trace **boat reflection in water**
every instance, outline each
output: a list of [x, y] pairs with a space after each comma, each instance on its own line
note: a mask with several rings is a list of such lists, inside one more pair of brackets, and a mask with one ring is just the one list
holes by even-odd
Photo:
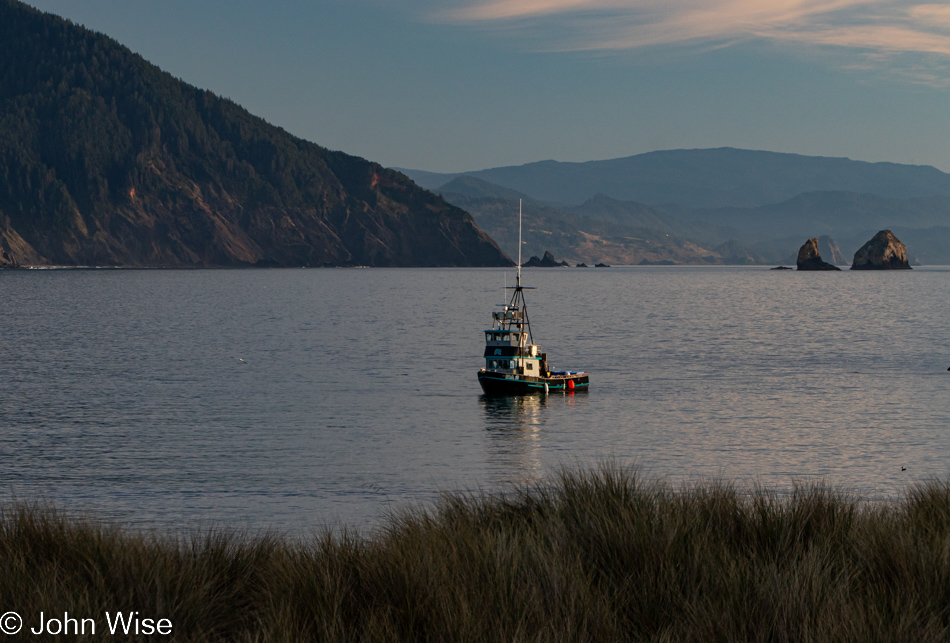
[[[543, 431], [550, 418], [557, 418], [563, 412], [568, 412], [580, 401], [582, 408], [588, 396], [563, 395], [541, 396], [536, 395], [522, 396], [499, 396], [481, 395], [480, 400], [485, 418], [487, 460], [494, 483], [504, 485], [516, 485], [534, 482], [541, 478], [544, 472], [544, 465], [541, 455]], [[560, 463], [553, 462], [554, 467]]]
[[539, 454], [541, 443], [540, 430], [545, 420], [544, 408], [548, 405], [548, 396], [510, 396], [506, 397], [482, 395], [480, 400], [485, 413], [488, 462], [495, 484], [520, 484], [534, 482], [542, 476], [543, 468]]

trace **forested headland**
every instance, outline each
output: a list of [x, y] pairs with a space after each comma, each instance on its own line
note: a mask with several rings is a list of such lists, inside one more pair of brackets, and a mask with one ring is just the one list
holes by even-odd
[[465, 212], [417, 186], [403, 175], [361, 158], [323, 148], [269, 124], [230, 101], [176, 79], [112, 39], [13, 0], [0, 0], [0, 261], [1, 265], [236, 266], [302, 266], [347, 265], [400, 266], [510, 265], [510, 261]]

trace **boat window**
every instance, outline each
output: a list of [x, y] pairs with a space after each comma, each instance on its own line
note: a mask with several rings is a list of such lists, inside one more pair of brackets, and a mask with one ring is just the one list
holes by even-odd
[[504, 333], [503, 335], [502, 333], [501, 340], [504, 341], [508, 341], [509, 339], [509, 335], [508, 333]]

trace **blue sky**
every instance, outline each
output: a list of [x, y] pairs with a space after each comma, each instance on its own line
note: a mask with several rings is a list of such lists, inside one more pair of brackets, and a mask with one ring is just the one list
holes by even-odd
[[31, 0], [29, 4], [107, 34], [183, 80], [230, 98], [274, 124], [308, 140], [392, 166], [452, 173], [541, 160], [580, 161], [621, 157], [661, 149], [731, 147], [931, 165], [950, 172], [950, 4], [907, 0], [391, 0], [275, 0], [265, 3], [242, 0]]

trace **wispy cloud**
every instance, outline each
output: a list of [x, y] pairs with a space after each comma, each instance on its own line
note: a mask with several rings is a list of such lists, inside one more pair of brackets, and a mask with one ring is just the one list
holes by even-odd
[[555, 47], [567, 50], [621, 50], [657, 45], [722, 42], [727, 43], [752, 39], [766, 39], [808, 46], [831, 46], [859, 51], [869, 55], [910, 53], [950, 56], [950, 4], [921, 3], [910, 0], [487, 0], [464, 0], [453, 8], [436, 12], [437, 19], [453, 23], [509, 27], [514, 24], [527, 28], [538, 27], [546, 21], [555, 21], [570, 34]]

